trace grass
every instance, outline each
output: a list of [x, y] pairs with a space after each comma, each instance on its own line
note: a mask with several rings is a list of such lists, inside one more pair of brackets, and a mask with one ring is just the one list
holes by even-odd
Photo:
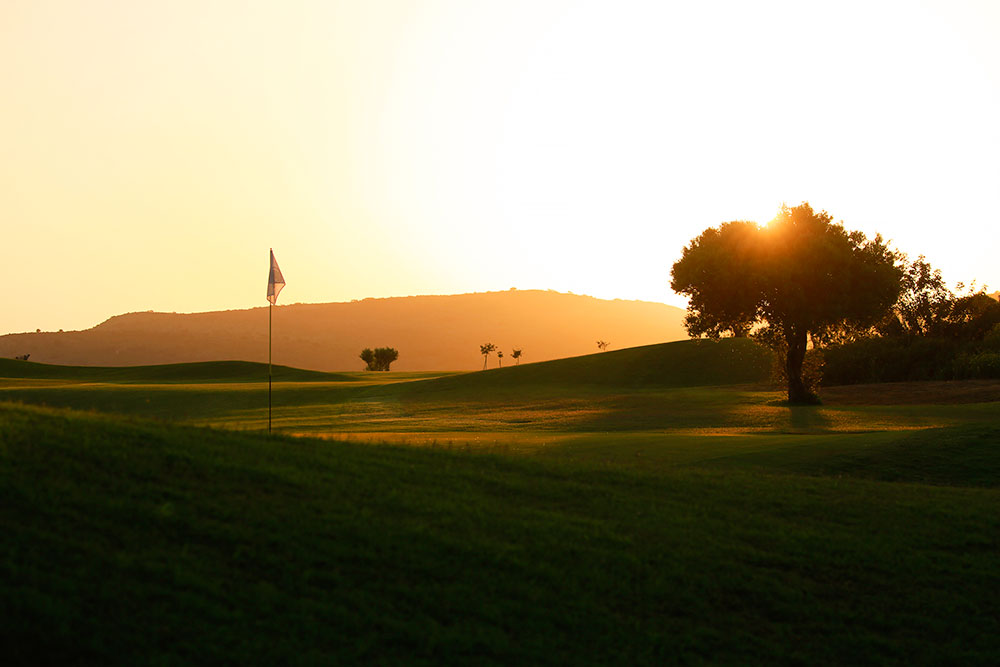
[[1000, 488], [1000, 425], [971, 425], [920, 430], [808, 435], [785, 435], [763, 434], [744, 437], [702, 435], [676, 436], [641, 433], [612, 438], [590, 434], [566, 438], [535, 450], [535, 456], [556, 460], [622, 466], [638, 470], [666, 470], [689, 467], [706, 469], [758, 471], [764, 474], [781, 474], [912, 482], [946, 486]]
[[[119, 377], [87, 375], [94, 371], [23, 366], [0, 384], [0, 408], [0, 639], [7, 663], [186, 664], [190, 663], [563, 664], [778, 664], [992, 663], [1000, 650], [1000, 514], [1000, 414], [989, 385], [941, 387], [953, 400], [931, 403], [922, 387], [892, 386], [892, 402], [874, 400], [879, 388], [860, 388], [817, 407], [783, 408], [779, 394], [759, 385], [765, 368], [739, 342], [709, 345], [671, 344], [467, 375], [348, 374], [275, 384], [275, 424], [288, 435], [264, 436], [266, 389], [236, 369], [199, 381], [196, 368], [119, 369]], [[690, 352], [706, 369], [702, 380], [682, 358]], [[662, 374], [635, 375], [627, 369], [644, 361]]]
[[22, 407], [0, 409], [3, 448], [4, 598], [8, 612], [1, 631], [17, 662], [285, 662], [528, 663], [793, 662], [989, 662], [997, 648], [995, 605], [1000, 524], [995, 490], [948, 488], [839, 479], [777, 477], [741, 471], [682, 469], [649, 473], [499, 456], [282, 438], [160, 425]]

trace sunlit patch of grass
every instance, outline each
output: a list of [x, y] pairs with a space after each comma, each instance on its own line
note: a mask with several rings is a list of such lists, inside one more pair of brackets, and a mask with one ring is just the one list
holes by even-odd
[[517, 454], [530, 454], [547, 447], [553, 447], [571, 441], [578, 436], [569, 433], [551, 432], [469, 431], [435, 431], [413, 432], [374, 431], [364, 432], [347, 432], [314, 434], [305, 432], [292, 434], [320, 437], [326, 440], [366, 444], [386, 444], [400, 446], [437, 448], [484, 453]]

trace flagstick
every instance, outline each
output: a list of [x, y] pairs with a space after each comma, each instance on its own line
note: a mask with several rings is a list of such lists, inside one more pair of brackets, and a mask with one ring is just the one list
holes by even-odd
[[272, 311], [278, 294], [284, 286], [285, 282], [280, 270], [274, 257], [273, 247], [270, 252], [270, 264], [267, 295], [269, 303], [268, 320], [268, 434], [270, 434], [272, 429]]
[[272, 408], [271, 403], [272, 377], [272, 372], [271, 365], [272, 361], [271, 356], [271, 316], [273, 305], [269, 303], [269, 355], [268, 378], [268, 433], [271, 434], [271, 412]]

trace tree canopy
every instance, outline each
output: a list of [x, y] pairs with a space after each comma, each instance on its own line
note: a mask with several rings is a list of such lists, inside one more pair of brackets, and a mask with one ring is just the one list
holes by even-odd
[[398, 359], [399, 354], [396, 349], [389, 347], [380, 347], [373, 350], [369, 348], [365, 348], [359, 355], [362, 360], [366, 362], [366, 370], [373, 371], [389, 371], [391, 363]]
[[783, 206], [773, 221], [764, 226], [748, 221], [727, 222], [704, 231], [683, 250], [682, 257], [673, 265], [671, 288], [690, 297], [685, 325], [692, 336], [746, 335], [752, 333], [784, 352], [789, 402], [810, 402], [815, 399], [802, 382], [802, 367], [809, 336], [819, 337], [834, 327], [869, 327], [885, 316], [899, 296], [903, 271], [898, 257], [877, 234], [871, 241], [860, 231], [847, 231], [825, 211], [815, 212], [807, 202], [795, 207]]
[[484, 358], [484, 371], [487, 366], [488, 356], [490, 353], [497, 349], [496, 345], [492, 343], [486, 343], [480, 345], [481, 354], [483, 354]]

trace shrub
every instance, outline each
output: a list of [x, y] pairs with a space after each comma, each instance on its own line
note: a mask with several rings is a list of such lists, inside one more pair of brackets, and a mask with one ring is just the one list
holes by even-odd
[[953, 375], [952, 364], [965, 345], [960, 341], [920, 337], [908, 338], [870, 338], [825, 349], [825, 384], [830, 385], [902, 381], [937, 380], [950, 379]]
[[983, 337], [982, 348], [987, 351], [991, 351], [1000, 352], [1000, 324], [997, 324]]
[[986, 351], [975, 354], [963, 354], [957, 357], [953, 365], [955, 377], [974, 379], [1000, 378], [1000, 352], [992, 352]]

